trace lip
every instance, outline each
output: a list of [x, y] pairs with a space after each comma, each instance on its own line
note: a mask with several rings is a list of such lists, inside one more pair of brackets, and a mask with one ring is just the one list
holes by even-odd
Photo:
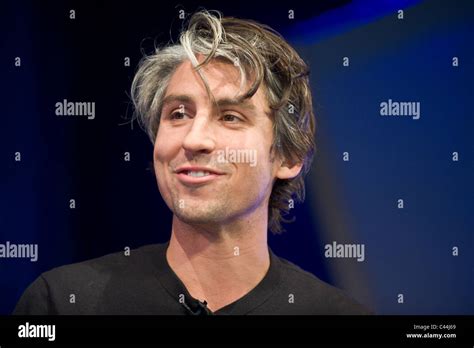
[[202, 171], [209, 172], [212, 174], [220, 175], [224, 174], [223, 172], [216, 170], [212, 168], [205, 167], [199, 166], [183, 166], [176, 169], [175, 172], [179, 174], [184, 171]]
[[177, 173], [178, 179], [183, 183], [189, 185], [194, 185], [206, 183], [215, 180], [221, 176], [221, 175], [214, 174], [210, 174], [206, 176], [200, 177], [192, 177], [184, 173]]
[[[176, 170], [175, 173], [180, 181], [184, 184], [189, 185], [197, 185], [210, 182], [216, 179], [225, 174], [216, 170], [204, 167], [190, 166], [184, 166], [186, 167], [181, 167]], [[211, 173], [207, 176], [199, 177], [194, 177], [190, 176], [185, 173], [187, 171], [203, 171]]]

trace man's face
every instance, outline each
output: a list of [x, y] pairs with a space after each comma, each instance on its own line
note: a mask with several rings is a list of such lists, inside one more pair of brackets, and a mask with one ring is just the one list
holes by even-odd
[[[177, 68], [170, 81], [165, 94], [160, 123], [154, 147], [154, 164], [159, 190], [167, 205], [180, 220], [189, 224], [205, 224], [220, 225], [244, 219], [260, 207], [260, 211], [266, 210], [274, 179], [278, 170], [279, 161], [271, 162], [270, 149], [273, 138], [272, 127], [267, 100], [261, 87], [252, 98], [237, 106], [230, 102], [247, 90], [249, 84], [239, 94], [240, 80], [239, 70], [231, 64], [215, 60], [201, 69], [219, 108], [211, 101], [201, 78], [194, 70], [188, 59]], [[207, 170], [212, 173], [198, 173]], [[208, 169], [200, 169], [191, 167], [203, 167]]]

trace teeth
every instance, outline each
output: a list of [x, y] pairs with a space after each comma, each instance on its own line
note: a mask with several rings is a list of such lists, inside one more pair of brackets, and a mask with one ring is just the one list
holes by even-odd
[[188, 170], [187, 175], [194, 177], [201, 177], [210, 175], [210, 173], [209, 172], [199, 171], [189, 171]]

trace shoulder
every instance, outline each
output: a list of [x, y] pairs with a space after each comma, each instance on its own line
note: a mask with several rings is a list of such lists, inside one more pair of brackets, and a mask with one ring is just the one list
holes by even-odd
[[[163, 246], [159, 244], [153, 244], [140, 247], [129, 252], [122, 251], [109, 254], [96, 258], [80, 262], [57, 267], [41, 274], [25, 291], [17, 304], [13, 314], [81, 314], [94, 312], [103, 293], [110, 288], [112, 282], [119, 282], [124, 283], [133, 282], [137, 274], [142, 274], [153, 268], [151, 254]], [[69, 306], [74, 302], [75, 306]]]
[[110, 276], [131, 272], [135, 269], [146, 265], [150, 263], [150, 253], [161, 245], [155, 244], [143, 246], [132, 250], [126, 250], [109, 254], [96, 258], [55, 268], [42, 274], [42, 277], [48, 282], [54, 281], [59, 284], [66, 282], [71, 285], [73, 284], [82, 285], [86, 280], [89, 286], [99, 280], [103, 280]]
[[342, 290], [331, 285], [323, 281], [310, 272], [304, 270], [295, 264], [283, 258], [278, 257], [282, 271], [282, 278], [281, 285], [285, 292], [289, 294], [293, 294], [294, 308], [307, 314], [320, 314], [337, 315], [342, 314], [359, 315], [374, 314], [374, 312], [356, 301]]
[[46, 272], [41, 275], [45, 281], [51, 287], [57, 286], [62, 287], [66, 286], [73, 289], [86, 288], [93, 288], [105, 283], [112, 277], [119, 276], [132, 276], [139, 268], [143, 273], [148, 268], [152, 267], [150, 254], [162, 245], [157, 244], [143, 246], [132, 250], [126, 250], [105, 255], [97, 258], [58, 267]]

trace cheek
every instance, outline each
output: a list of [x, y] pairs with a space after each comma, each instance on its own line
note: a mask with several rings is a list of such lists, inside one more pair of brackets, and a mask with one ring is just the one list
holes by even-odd
[[273, 138], [273, 134], [270, 127], [270, 130], [263, 135], [262, 136], [263, 141], [259, 144], [258, 153], [258, 161], [257, 166], [259, 169], [259, 173], [262, 178], [262, 184], [267, 186], [267, 190], [270, 186], [270, 191], [274, 180], [278, 163], [275, 159], [272, 163], [272, 157], [270, 151], [272, 144]]
[[161, 180], [165, 178], [166, 170], [166, 164], [169, 163], [173, 152], [173, 145], [169, 141], [165, 141], [165, 137], [162, 134], [158, 133], [155, 143], [153, 151], [153, 160], [154, 164], [155, 174], [158, 180], [158, 183], [161, 184]]
[[153, 155], [155, 163], [155, 167], [159, 162], [165, 162], [172, 152], [174, 146], [170, 139], [173, 139], [173, 137], [167, 136], [165, 131], [161, 128], [159, 128], [155, 142], [154, 146]]
[[[272, 180], [273, 170], [273, 163], [270, 162], [270, 147], [271, 145], [266, 138], [269, 135], [255, 134], [250, 138], [254, 141], [247, 143], [246, 148], [253, 152], [253, 156], [250, 157], [254, 163], [248, 163], [243, 166], [243, 180], [250, 182], [258, 183], [259, 187], [265, 186], [268, 182]], [[266, 139], [257, 142], [255, 139]], [[251, 176], [252, 180], [248, 180]]]
[[155, 166], [164, 159], [164, 156], [165, 152], [164, 152], [162, 144], [161, 145], [158, 141], [156, 142], [155, 143], [153, 153], [153, 157], [155, 164]]
[[166, 138], [162, 135], [158, 134], [155, 143], [153, 151], [153, 155], [154, 169], [157, 185], [161, 196], [167, 205], [171, 208], [170, 204], [172, 195], [170, 190], [172, 177], [170, 176], [166, 166], [169, 161], [170, 154], [172, 151], [172, 146], [170, 146], [169, 142], [163, 140]]

